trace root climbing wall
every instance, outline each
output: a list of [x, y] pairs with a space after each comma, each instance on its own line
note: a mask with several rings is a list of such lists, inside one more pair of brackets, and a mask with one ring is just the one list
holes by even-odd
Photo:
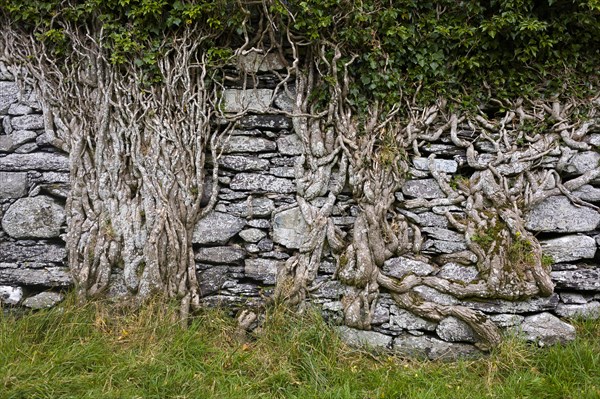
[[[291, 112], [291, 101], [278, 87], [267, 71], [259, 71], [259, 86], [251, 90], [231, 84], [224, 93], [226, 112], [248, 111], [225, 141], [219, 159], [219, 196], [214, 210], [197, 224], [193, 239], [202, 303], [211, 306], [224, 306], [235, 310], [259, 307], [273, 296], [278, 272], [290, 257], [302, 250], [303, 239], [309, 231], [298, 204], [295, 166], [305, 150], [301, 138], [294, 132], [292, 120], [280, 111]], [[0, 300], [5, 310], [17, 307], [42, 308], [57, 305], [73, 282], [65, 265], [66, 202], [69, 194], [69, 157], [51, 145], [52, 135], [45, 132], [42, 112], [32, 88], [20, 85], [5, 67], [0, 65], [0, 219]], [[574, 317], [600, 318], [600, 271], [597, 250], [600, 239], [600, 179], [593, 179], [571, 192], [558, 192], [535, 205], [525, 216], [525, 227], [540, 241], [546, 264], [552, 264], [551, 277], [556, 289], [550, 296], [519, 300], [459, 298], [424, 285], [413, 288], [424, 300], [441, 305], [460, 305], [483, 312], [503, 331], [519, 331], [532, 341], [545, 345], [574, 339], [575, 330], [567, 321]], [[400, 280], [410, 274], [422, 277], [437, 276], [456, 284], [469, 285], [481, 279], [477, 256], [469, 250], [464, 234], [448, 221], [448, 212], [458, 221], [468, 212], [468, 201], [448, 203], [449, 193], [440, 186], [440, 175], [451, 188], [466, 184], [475, 171], [466, 149], [445, 133], [433, 140], [423, 140], [410, 155], [408, 179], [396, 193], [392, 210], [416, 227], [408, 233], [420, 235], [419, 248], [386, 260], [382, 273]], [[325, 247], [316, 280], [311, 284], [307, 301], [316, 304], [349, 342], [436, 358], [453, 357], [478, 353], [476, 333], [464, 322], [452, 316], [433, 322], [400, 308], [385, 289], [381, 290], [368, 331], [344, 327], [342, 297], [349, 288], [337, 279], [338, 265], [332, 253]], [[590, 122], [579, 150], [565, 145], [530, 162], [507, 162], [517, 176], [523, 168], [543, 168], [554, 171], [565, 183], [599, 168], [600, 123]], [[359, 210], [350, 190], [345, 187], [337, 197], [331, 216], [336, 227], [351, 236]], [[481, 163], [495, 153], [493, 131], [482, 134], [465, 122], [457, 124], [459, 139], [475, 144]], [[108, 295], [117, 298], [128, 295], [122, 274], [114, 273]], [[319, 196], [311, 202], [317, 206], [327, 198]]]

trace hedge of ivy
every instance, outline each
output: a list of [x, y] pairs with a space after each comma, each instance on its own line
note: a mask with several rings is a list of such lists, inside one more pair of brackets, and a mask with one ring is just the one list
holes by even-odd
[[[65, 21], [81, 24], [91, 24], [104, 31], [104, 46], [114, 64], [133, 61], [138, 67], [152, 69], [165, 38], [177, 34], [192, 24], [213, 37], [209, 51], [218, 57], [241, 43], [243, 35], [242, 22], [248, 16], [255, 21], [267, 13], [277, 40], [285, 41], [288, 30], [294, 39], [315, 45], [334, 42], [343, 54], [342, 63], [357, 55], [351, 70], [353, 84], [349, 99], [357, 104], [376, 99], [389, 103], [399, 102], [402, 96], [412, 96], [418, 91], [418, 101], [428, 102], [439, 96], [461, 99], [463, 107], [490, 95], [502, 98], [520, 96], [545, 97], [584, 95], [596, 89], [600, 59], [600, 0], [509, 0], [467, 1], [447, 0], [436, 1], [410, 0], [265, 0], [209, 1], [187, 0], [0, 0], [4, 11], [3, 20], [16, 28], [35, 33], [39, 39], [51, 43], [55, 57], [69, 50], [69, 44], [62, 31]], [[251, 20], [246, 26], [250, 32], [254, 24]]]

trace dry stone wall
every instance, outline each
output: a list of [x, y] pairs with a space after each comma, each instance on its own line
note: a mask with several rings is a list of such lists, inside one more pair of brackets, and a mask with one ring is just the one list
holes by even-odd
[[[226, 111], [234, 112], [248, 109], [252, 112], [239, 120], [219, 159], [219, 199], [214, 210], [196, 226], [193, 237], [202, 301], [207, 305], [237, 309], [261, 305], [272, 295], [278, 269], [299, 249], [307, 228], [297, 204], [294, 165], [304, 149], [288, 117], [264, 113], [272, 103], [281, 110], [289, 110], [290, 100], [283, 95], [275, 96], [273, 80], [264, 74], [257, 89], [246, 90], [233, 86], [224, 93]], [[5, 69], [0, 73], [0, 196], [2, 229], [0, 233], [0, 300], [5, 308], [19, 306], [34, 308], [52, 306], [62, 299], [63, 291], [72, 284], [66, 267], [63, 237], [66, 230], [64, 206], [69, 190], [69, 157], [51, 146], [44, 129], [42, 112], [31, 89], [19, 86]], [[600, 212], [594, 208], [576, 205], [567, 196], [553, 196], [529, 211], [526, 222], [527, 229], [537, 234], [546, 256], [553, 261], [551, 276], [557, 287], [554, 295], [517, 302], [498, 300], [463, 300], [421, 285], [415, 289], [424, 299], [441, 304], [460, 304], [486, 313], [502, 329], [522, 332], [529, 339], [545, 345], [574, 338], [574, 328], [563, 320], [580, 316], [591, 318], [600, 317], [600, 270], [598, 263]], [[470, 264], [451, 262], [451, 254], [468, 251], [463, 235], [452, 229], [444, 215], [449, 210], [457, 215], [465, 212], [460, 205], [425, 207], [407, 210], [403, 205], [406, 200], [444, 198], [445, 194], [432, 177], [427, 155], [436, 154], [435, 169], [457, 178], [469, 176], [465, 151], [453, 145], [450, 139], [443, 136], [437, 142], [424, 144], [419, 150], [422, 156], [411, 159], [410, 179], [396, 195], [395, 209], [421, 228], [423, 243], [419, 253], [391, 258], [384, 265], [383, 270], [387, 275], [400, 278], [408, 273], [424, 276], [437, 275], [459, 283], [469, 283], [479, 278], [474, 253]], [[339, 326], [340, 333], [350, 342], [436, 358], [475, 354], [475, 334], [465, 323], [451, 316], [437, 323], [416, 316], [398, 307], [384, 291], [379, 299], [370, 332]], [[335, 278], [336, 266], [334, 259], [325, 255], [309, 300], [321, 308], [326, 318], [340, 326], [343, 320], [341, 297], [346, 288]], [[564, 176], [575, 177], [599, 165], [600, 155], [597, 151], [565, 151], [558, 155], [548, 155], [543, 162]], [[347, 233], [352, 229], [357, 211], [350, 192], [342, 192], [333, 211], [333, 221]], [[592, 204], [600, 205], [600, 181], [592, 181], [572, 194]], [[110, 294], [118, 297], [127, 293], [122, 276], [114, 274]], [[599, 130], [586, 138], [592, 146], [600, 146]], [[487, 142], [472, 138], [485, 153]]]

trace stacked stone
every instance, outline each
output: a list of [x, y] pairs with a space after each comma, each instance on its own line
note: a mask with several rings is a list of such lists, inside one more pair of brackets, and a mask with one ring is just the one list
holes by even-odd
[[62, 290], [71, 285], [71, 277], [64, 263], [66, 255], [62, 236], [66, 230], [64, 206], [69, 189], [69, 157], [52, 146], [44, 128], [44, 121], [40, 106], [32, 89], [18, 85], [14, 77], [4, 66], [0, 65], [0, 220], [0, 304], [4, 306], [20, 305], [34, 309], [53, 306], [63, 298]]
[[[298, 251], [306, 233], [306, 225], [297, 205], [294, 166], [303, 150], [302, 141], [293, 131], [290, 118], [273, 110], [291, 112], [289, 95], [277, 90], [275, 77], [267, 71], [283, 67], [271, 58], [269, 68], [253, 65], [243, 67], [257, 72], [255, 88], [246, 89], [244, 84], [230, 86], [224, 93], [225, 111], [234, 114], [244, 111], [251, 112], [238, 120], [235, 129], [225, 141], [219, 159], [219, 194], [215, 209], [195, 227], [193, 238], [202, 301], [207, 305], [237, 308], [261, 304], [273, 291], [278, 270], [291, 255]], [[63, 207], [68, 190], [68, 157], [52, 146], [45, 132], [41, 111], [30, 89], [19, 87], [4, 69], [0, 76], [0, 196], [2, 227], [0, 234], [0, 300], [3, 305], [49, 306], [60, 299], [61, 291], [72, 281], [64, 265], [65, 251], [61, 237], [66, 228]], [[526, 228], [537, 234], [545, 254], [553, 259], [552, 278], [557, 286], [553, 296], [517, 302], [498, 300], [462, 300], [424, 286], [414, 288], [424, 299], [441, 304], [466, 306], [486, 313], [502, 330], [523, 332], [530, 340], [546, 345], [574, 338], [574, 328], [560, 319], [578, 317], [596, 318], [600, 316], [600, 271], [596, 254], [599, 241], [600, 212], [590, 207], [577, 206], [565, 196], [555, 196], [547, 199], [530, 211], [526, 219]], [[465, 212], [462, 204], [405, 209], [405, 200], [442, 198], [446, 196], [430, 173], [427, 155], [436, 154], [435, 169], [453, 178], [468, 178], [472, 172], [466, 165], [466, 153], [442, 136], [438, 142], [424, 144], [418, 149], [423, 156], [411, 159], [410, 179], [396, 195], [395, 210], [419, 227], [423, 237], [420, 254], [408, 254], [390, 259], [383, 266], [383, 273], [399, 278], [411, 273], [422, 276], [437, 275], [456, 282], [468, 284], [478, 279], [477, 258], [473, 253], [470, 264], [439, 261], [446, 256], [467, 251], [464, 235], [451, 227], [444, 215], [448, 210], [457, 215]], [[475, 334], [466, 324], [451, 316], [437, 323], [416, 316], [398, 307], [387, 292], [381, 292], [370, 332], [340, 327], [340, 332], [350, 342], [436, 358], [477, 354]], [[336, 267], [334, 259], [326, 253], [309, 299], [323, 310], [323, 314], [334, 323], [341, 324], [343, 319], [341, 299], [346, 288], [334, 278]], [[566, 148], [543, 159], [544, 167], [554, 169], [567, 181], [599, 165], [600, 154], [593, 151], [575, 151]], [[341, 192], [332, 213], [334, 223], [347, 232], [352, 231], [357, 209], [350, 192]], [[572, 194], [592, 204], [600, 205], [600, 181], [593, 181]], [[476, 143], [482, 163], [495, 148], [486, 148], [486, 141], [471, 137]], [[600, 133], [591, 133], [586, 139], [591, 146], [600, 146]], [[517, 164], [505, 165], [518, 173], [529, 165]]]

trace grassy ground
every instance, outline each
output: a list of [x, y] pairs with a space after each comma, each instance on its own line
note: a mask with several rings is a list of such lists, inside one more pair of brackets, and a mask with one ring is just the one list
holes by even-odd
[[0, 399], [28, 398], [245, 398], [466, 398], [600, 398], [600, 321], [577, 323], [578, 339], [569, 345], [542, 349], [533, 348], [516, 339], [510, 339], [491, 355], [483, 359], [448, 363], [411, 360], [382, 355], [376, 357], [347, 348], [317, 315], [298, 317], [279, 310], [270, 314], [263, 330], [255, 340], [244, 342], [236, 336], [233, 320], [218, 311], [208, 311], [194, 319], [189, 329], [182, 329], [174, 320], [174, 309], [156, 305], [146, 307], [135, 315], [129, 315], [104, 304], [93, 303], [78, 307], [70, 300], [59, 308], [26, 315], [22, 317], [0, 316]]

